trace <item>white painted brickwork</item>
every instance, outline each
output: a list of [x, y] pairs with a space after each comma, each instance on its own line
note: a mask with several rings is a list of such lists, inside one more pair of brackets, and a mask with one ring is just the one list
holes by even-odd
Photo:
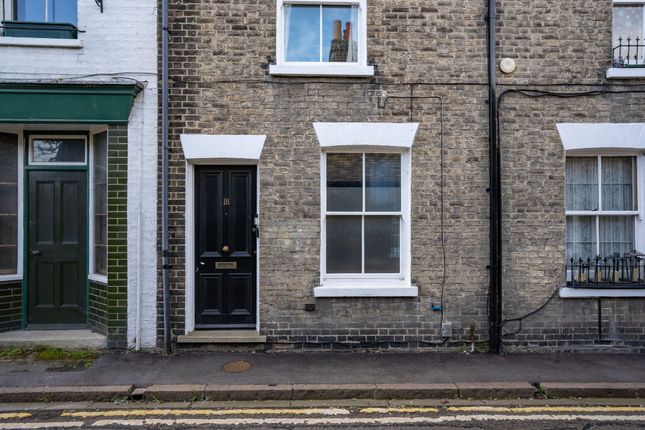
[[[0, 79], [41, 80], [83, 78], [92, 81], [112, 81], [114, 76], [142, 81], [146, 88], [138, 96], [131, 112], [128, 134], [129, 155], [128, 189], [128, 344], [134, 347], [136, 331], [136, 295], [138, 286], [142, 287], [141, 342], [142, 348], [153, 348], [155, 344], [156, 318], [156, 227], [157, 97], [157, 6], [154, 0], [111, 0], [105, 3], [103, 14], [93, 0], [78, 0], [78, 28], [84, 32], [79, 34], [81, 48], [31, 47], [4, 46], [0, 37]], [[138, 227], [138, 213], [141, 213], [141, 232]], [[139, 236], [141, 240], [141, 250], [137, 248]]]

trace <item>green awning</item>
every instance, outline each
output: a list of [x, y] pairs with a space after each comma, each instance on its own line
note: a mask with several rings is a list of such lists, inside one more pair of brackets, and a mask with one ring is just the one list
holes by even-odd
[[0, 83], [0, 123], [84, 123], [107, 124], [127, 124], [131, 108], [135, 97], [143, 88], [141, 84], [136, 83], [112, 84], [92, 84], [78, 83], [74, 84], [38, 83], [6, 83]]

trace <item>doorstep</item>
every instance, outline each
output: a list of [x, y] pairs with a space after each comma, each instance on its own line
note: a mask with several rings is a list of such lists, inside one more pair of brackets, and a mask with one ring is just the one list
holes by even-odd
[[254, 330], [197, 330], [184, 335], [177, 336], [177, 343], [184, 344], [262, 344], [266, 343], [266, 336], [261, 336]]
[[9, 347], [18, 346], [23, 347], [46, 346], [73, 349], [105, 349], [107, 346], [107, 337], [87, 329], [81, 329], [79, 330], [19, 330], [0, 333], [0, 347]]

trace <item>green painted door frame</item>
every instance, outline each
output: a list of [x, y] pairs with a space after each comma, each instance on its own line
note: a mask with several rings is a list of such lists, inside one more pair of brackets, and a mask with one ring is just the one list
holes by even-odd
[[[23, 132], [23, 149], [24, 153], [23, 158], [23, 239], [23, 263], [21, 328], [25, 330], [28, 326], [29, 284], [29, 224], [28, 226], [29, 196], [28, 192], [29, 186], [29, 173], [33, 171], [46, 171], [50, 172], [61, 171], [82, 171], [86, 173], [86, 185], [85, 189], [86, 197], [86, 205], [85, 209], [86, 217], [86, 267], [89, 267], [89, 249], [90, 245], [89, 240], [90, 218], [89, 204], [90, 198], [89, 194], [90, 190], [89, 176], [90, 136], [87, 131], [50, 131], [31, 130]], [[77, 135], [86, 137], [87, 141], [86, 150], [86, 157], [87, 163], [83, 165], [65, 166], [29, 165], [29, 136], [34, 134], [51, 136], [60, 135]], [[88, 311], [89, 307], [89, 282], [86, 270], [85, 279], [86, 298], [85, 309], [85, 325], [87, 325], [89, 317]]]

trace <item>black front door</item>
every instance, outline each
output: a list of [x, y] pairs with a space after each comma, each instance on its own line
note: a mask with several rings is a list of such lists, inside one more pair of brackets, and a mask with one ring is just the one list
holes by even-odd
[[201, 166], [196, 168], [195, 179], [195, 217], [196, 312], [195, 321], [196, 328], [254, 328], [256, 323], [256, 238], [254, 221], [256, 214], [256, 166]]
[[29, 324], [58, 325], [74, 325], [86, 323], [86, 300], [87, 204], [86, 171], [29, 171], [28, 176], [28, 247], [27, 252], [28, 266], [28, 312], [27, 319]]

